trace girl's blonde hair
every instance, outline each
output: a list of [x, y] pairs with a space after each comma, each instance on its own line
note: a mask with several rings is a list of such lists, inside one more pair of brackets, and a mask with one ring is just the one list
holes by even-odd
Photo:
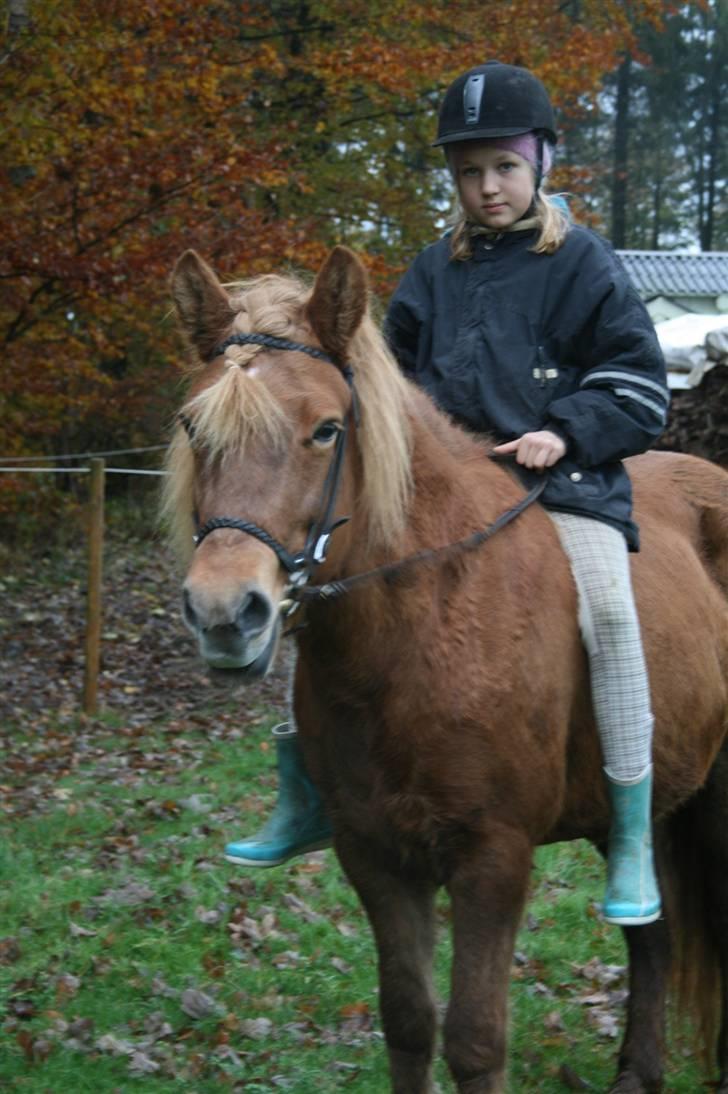
[[[550, 196], [539, 189], [535, 198], [534, 214], [506, 230], [511, 231], [528, 228], [539, 229], [539, 236], [531, 250], [536, 253], [552, 254], [562, 245], [571, 225], [569, 215], [561, 195]], [[472, 257], [472, 242], [473, 234], [483, 230], [468, 218], [459, 204], [452, 221], [451, 252], [454, 259], [463, 261]]]

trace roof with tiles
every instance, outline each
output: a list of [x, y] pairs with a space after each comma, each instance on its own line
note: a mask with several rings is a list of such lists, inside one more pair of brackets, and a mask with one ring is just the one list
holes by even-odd
[[718, 295], [728, 292], [728, 252], [710, 252], [696, 253], [686, 252], [619, 250], [618, 253], [633, 283], [643, 297], [656, 295], [675, 296]]

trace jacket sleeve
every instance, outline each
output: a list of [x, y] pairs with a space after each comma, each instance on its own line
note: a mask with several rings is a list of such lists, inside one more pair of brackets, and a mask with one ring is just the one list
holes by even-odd
[[391, 300], [384, 322], [384, 335], [391, 350], [404, 373], [411, 379], [415, 378], [420, 350], [420, 338], [423, 326], [432, 310], [430, 280], [426, 273], [424, 253], [416, 258], [404, 275]]
[[581, 272], [576, 292], [586, 301], [585, 317], [573, 341], [573, 351], [580, 370], [579, 390], [552, 402], [544, 427], [551, 427], [567, 441], [570, 455], [585, 467], [595, 466], [645, 451], [661, 434], [666, 424], [669, 399], [664, 360], [651, 319], [618, 259], [606, 244], [595, 237]]

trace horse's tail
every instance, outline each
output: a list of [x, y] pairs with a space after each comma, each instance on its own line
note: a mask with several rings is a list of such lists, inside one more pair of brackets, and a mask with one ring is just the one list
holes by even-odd
[[722, 1017], [721, 992], [721, 945], [728, 945], [725, 939], [721, 944], [720, 925], [728, 914], [728, 879], [725, 872], [728, 859], [727, 791], [728, 787], [728, 749], [725, 745], [704, 787], [667, 821], [667, 837], [663, 851], [661, 878], [670, 931], [672, 958], [671, 994], [673, 1003], [671, 1018], [708, 1070], [714, 1068]]
[[[728, 1016], [722, 1014], [722, 968], [728, 968], [728, 761], [728, 705], [715, 716], [723, 720], [722, 746], [701, 789], [658, 828], [657, 837], [662, 889], [670, 933], [672, 956], [671, 996], [673, 1023], [683, 1031], [708, 1068], [715, 1068], [721, 1024]], [[694, 527], [695, 545], [716, 585], [728, 599], [728, 473], [725, 469], [698, 458], [671, 453], [669, 468], [697, 521]], [[728, 680], [728, 612], [715, 625], [724, 627], [723, 637], [717, 640], [724, 679]], [[722, 737], [719, 725], [715, 737]]]

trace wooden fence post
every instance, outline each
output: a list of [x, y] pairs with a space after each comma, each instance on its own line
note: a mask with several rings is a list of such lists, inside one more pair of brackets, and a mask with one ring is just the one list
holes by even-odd
[[88, 512], [89, 536], [87, 598], [84, 686], [83, 695], [83, 712], [91, 717], [97, 713], [97, 700], [102, 614], [102, 569], [104, 525], [105, 461], [100, 458], [91, 458], [90, 464]]

